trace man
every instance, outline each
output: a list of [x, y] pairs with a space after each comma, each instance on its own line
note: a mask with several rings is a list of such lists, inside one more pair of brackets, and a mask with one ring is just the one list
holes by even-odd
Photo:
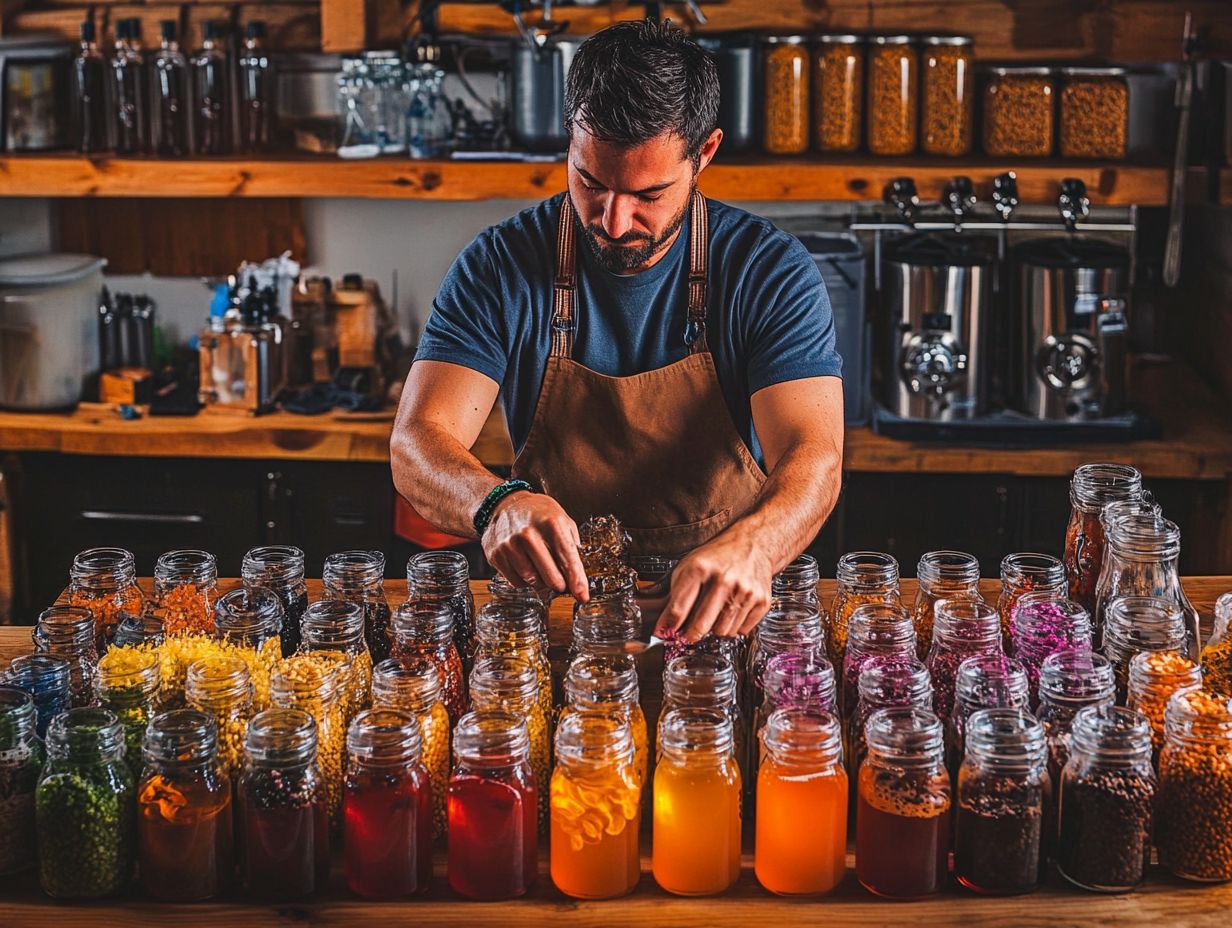
[[[828, 298], [818, 270], [800, 243], [761, 218], [697, 195], [697, 179], [719, 148], [717, 73], [709, 57], [672, 24], [645, 21], [613, 25], [584, 42], [574, 58], [567, 82], [568, 190], [484, 232], [460, 255], [442, 284], [405, 388], [390, 447], [396, 489], [425, 517], [451, 534], [481, 537], [487, 559], [506, 577], [588, 598], [576, 522], [610, 512], [621, 518], [640, 552], [679, 557], [655, 631], [695, 640], [709, 631], [725, 635], [750, 632], [768, 608], [772, 577], [811, 543], [839, 495], [843, 431], [841, 370]], [[517, 454], [512, 481], [503, 482], [468, 453], [500, 391]]]

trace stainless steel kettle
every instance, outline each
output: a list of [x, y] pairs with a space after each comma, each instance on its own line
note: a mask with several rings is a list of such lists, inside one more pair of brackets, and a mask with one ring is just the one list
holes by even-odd
[[579, 42], [550, 35], [535, 35], [528, 41], [514, 41], [511, 51], [511, 132], [515, 145], [532, 152], [561, 152], [568, 148], [568, 136], [564, 127], [566, 78]]

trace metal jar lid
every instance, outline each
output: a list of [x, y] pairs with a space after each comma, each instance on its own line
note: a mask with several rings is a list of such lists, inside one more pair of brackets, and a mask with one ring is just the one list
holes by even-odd
[[860, 44], [865, 40], [862, 36], [851, 33], [826, 33], [815, 36], [815, 40], [819, 43], [824, 44]]
[[766, 35], [761, 37], [761, 41], [767, 44], [783, 44], [796, 45], [805, 44], [807, 40], [806, 36], [798, 34], [785, 34], [783, 35]]
[[928, 35], [921, 38], [922, 44], [929, 46], [972, 46], [974, 42], [973, 38], [969, 36], [957, 35]]
[[1059, 69], [1059, 73], [1067, 78], [1125, 77], [1128, 70], [1122, 67], [1112, 67], [1082, 66], [1080, 67], [1066, 67]]
[[1027, 76], [1042, 77], [1052, 76], [1054, 72], [1052, 68], [1039, 66], [1000, 66], [987, 69], [987, 73], [999, 77], [1023, 77]]
[[907, 34], [897, 34], [895, 35], [877, 35], [871, 36], [869, 41], [873, 44], [878, 45], [901, 45], [910, 44], [915, 41], [915, 37]]

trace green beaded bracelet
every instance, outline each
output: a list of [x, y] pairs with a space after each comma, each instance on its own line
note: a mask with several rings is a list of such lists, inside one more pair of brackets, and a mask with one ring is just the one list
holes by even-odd
[[500, 484], [492, 489], [484, 498], [473, 519], [473, 525], [478, 536], [482, 538], [489, 524], [495, 508], [501, 501], [512, 493], [524, 490], [534, 492], [533, 487], [525, 481], [514, 479]]

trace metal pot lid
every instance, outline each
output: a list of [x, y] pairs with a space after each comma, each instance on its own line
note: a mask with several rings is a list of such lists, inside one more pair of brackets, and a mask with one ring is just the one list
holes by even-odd
[[1052, 268], [1127, 268], [1130, 262], [1130, 253], [1120, 246], [1106, 240], [1072, 236], [1028, 240], [1014, 246], [1012, 250], [1015, 258], [1021, 263]]
[[949, 266], [970, 267], [991, 265], [995, 249], [995, 240], [988, 236], [963, 234], [948, 232], [907, 234], [888, 243], [885, 247], [885, 260], [916, 266], [944, 267]]
[[70, 285], [77, 282], [107, 265], [106, 259], [90, 255], [57, 253], [36, 253], [0, 259], [0, 286], [19, 287]]
[[922, 44], [929, 46], [971, 46], [975, 43], [971, 36], [961, 35], [928, 35], [923, 37]]

